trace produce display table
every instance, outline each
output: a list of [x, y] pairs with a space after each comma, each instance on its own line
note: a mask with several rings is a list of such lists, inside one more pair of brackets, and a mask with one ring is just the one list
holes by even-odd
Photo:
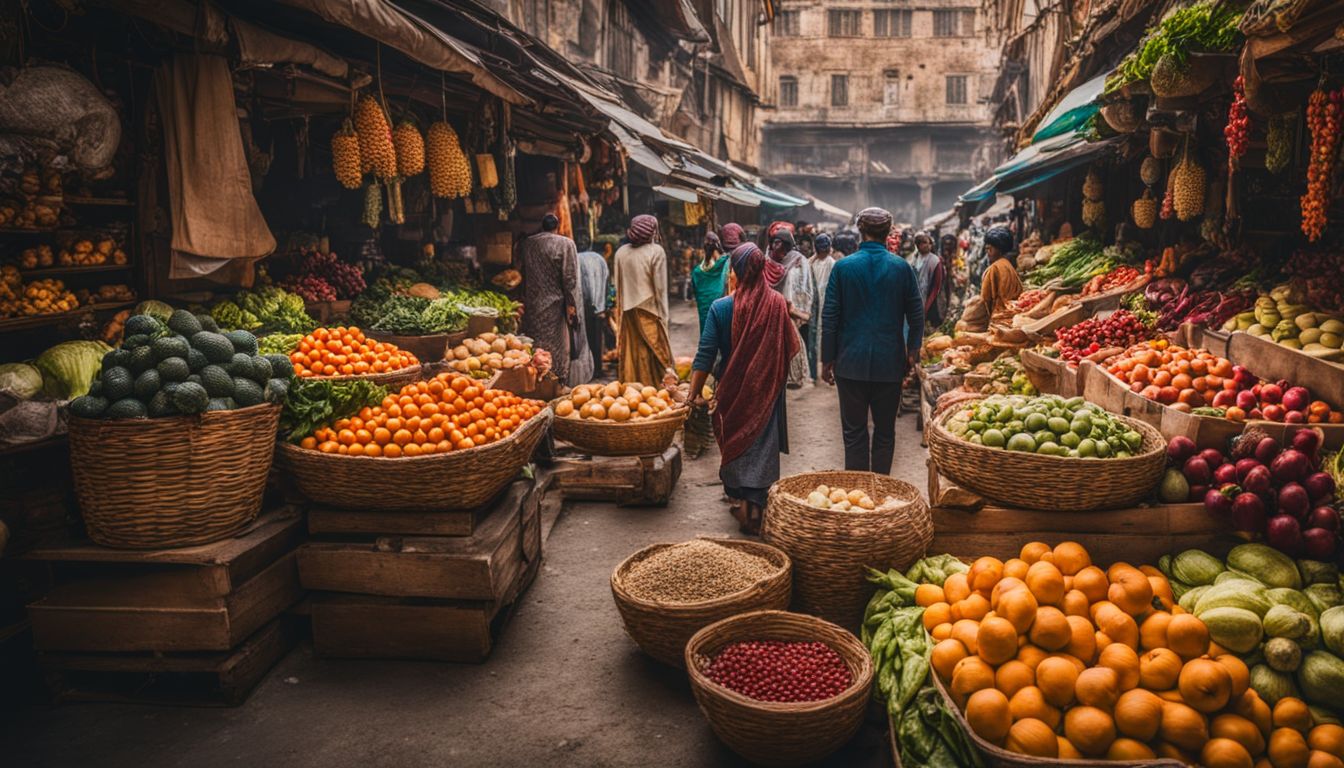
[[[265, 513], [239, 535], [212, 544], [171, 550], [117, 550], [82, 542], [38, 547], [25, 558], [44, 565], [54, 586], [28, 609], [39, 662], [59, 698], [171, 700], [181, 698], [179, 687], [188, 692], [187, 700], [237, 705], [294, 643], [295, 634], [282, 615], [302, 597], [294, 553], [303, 535], [302, 513], [294, 507], [285, 507]], [[170, 694], [145, 685], [147, 678], [180, 678]]]
[[559, 491], [568, 500], [586, 500], [615, 502], [620, 505], [664, 505], [670, 498], [682, 473], [683, 451], [680, 443], [675, 442], [660, 454], [651, 456], [608, 457], [587, 455], [567, 446], [559, 450], [552, 465]]
[[[311, 525], [316, 538], [301, 547], [298, 554], [300, 579], [305, 588], [316, 591], [311, 606], [314, 647], [318, 656], [402, 658], [475, 662], [484, 661], [506, 620], [510, 608], [539, 570], [545, 535], [561, 501], [558, 494], [550, 493], [554, 478], [545, 472], [534, 479], [517, 479], [488, 507], [462, 516], [443, 513], [318, 512]], [[379, 531], [372, 531], [382, 517], [388, 518]], [[467, 531], [456, 535], [444, 535], [447, 530]]]

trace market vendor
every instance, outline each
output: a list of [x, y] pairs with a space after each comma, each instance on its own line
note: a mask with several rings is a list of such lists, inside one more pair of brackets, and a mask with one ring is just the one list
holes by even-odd
[[617, 347], [619, 355], [619, 378], [622, 382], [655, 385], [663, 380], [664, 373], [675, 365], [670, 344], [668, 282], [665, 251], [655, 240], [658, 233], [658, 221], [653, 215], [641, 214], [633, 218], [627, 231], [627, 243], [619, 248], [614, 257], [614, 280], [616, 288], [616, 307], [619, 313]]
[[702, 333], [711, 304], [727, 292], [727, 259], [724, 254], [724, 248], [718, 235], [711, 230], [706, 232], [703, 245], [703, 256], [692, 272], [693, 295], [697, 308], [699, 323], [698, 328]]
[[[579, 339], [583, 337], [582, 321], [576, 300], [579, 295], [577, 250], [574, 241], [557, 233], [559, 219], [553, 214], [546, 214], [542, 221], [541, 231], [525, 239], [520, 246], [520, 258], [524, 280], [524, 298], [523, 333], [533, 339], [537, 347], [551, 353], [552, 369], [561, 381], [568, 381], [571, 362], [571, 328]], [[583, 366], [590, 378], [590, 361], [584, 361]], [[582, 346], [586, 351], [586, 338]]]
[[780, 280], [782, 268], [751, 242], [744, 242], [733, 251], [730, 264], [739, 284], [736, 292], [712, 303], [693, 364], [690, 386], [697, 406], [704, 406], [703, 387], [712, 370], [716, 375], [714, 431], [721, 453], [720, 476], [743, 533], [758, 534], [768, 490], [780, 477], [780, 453], [788, 451], [785, 391], [791, 360], [801, 351], [787, 301], [769, 285]]
[[969, 303], [958, 328], [978, 333], [988, 330], [991, 320], [998, 314], [1006, 311], [1010, 303], [1016, 300], [1022, 293], [1022, 286], [1016, 268], [1013, 236], [1005, 226], [995, 226], [986, 233], [984, 241], [984, 252], [989, 264], [983, 276], [979, 298]]

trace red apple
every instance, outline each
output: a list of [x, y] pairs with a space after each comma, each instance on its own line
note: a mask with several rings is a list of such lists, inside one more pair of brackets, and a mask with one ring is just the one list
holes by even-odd
[[1212, 407], [1226, 408], [1236, 405], [1237, 398], [1237, 394], [1230, 390], [1224, 389], [1220, 389], [1213, 398]]
[[1260, 401], [1265, 404], [1277, 404], [1281, 402], [1283, 395], [1283, 389], [1277, 384], [1266, 384], [1261, 386], [1259, 396]]
[[1290, 410], [1285, 413], [1284, 419], [1285, 423], [1297, 424], [1306, 423], [1306, 416], [1302, 411], [1296, 410]]
[[1245, 410], [1249, 411], [1257, 406], [1257, 399], [1254, 393], [1245, 389], [1235, 394], [1235, 402], [1236, 406]]

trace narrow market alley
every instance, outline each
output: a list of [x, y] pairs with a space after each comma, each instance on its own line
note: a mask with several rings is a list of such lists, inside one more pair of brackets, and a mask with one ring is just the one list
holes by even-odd
[[[612, 569], [631, 553], [651, 543], [681, 541], [700, 535], [739, 536], [721, 498], [714, 448], [687, 462], [672, 501], [664, 508], [620, 508], [608, 503], [568, 503], [547, 541], [543, 566], [490, 658], [480, 665], [316, 659], [307, 644], [288, 655], [243, 706], [233, 709], [160, 708], [137, 705], [81, 704], [28, 708], [0, 724], [0, 741], [12, 746], [5, 764], [41, 768], [77, 765], [102, 768], [253, 766], [480, 766], [557, 765], [580, 766], [715, 766], [744, 764], [714, 736], [695, 703], [684, 675], [650, 660], [625, 636], [608, 587]], [[782, 459], [784, 476], [843, 465], [835, 390], [822, 385], [788, 393], [792, 453]], [[894, 476], [922, 487], [927, 470], [913, 414], [899, 418]], [[832, 764], [882, 766], [890, 758], [884, 729], [867, 728]], [[695, 345], [696, 317], [693, 306], [674, 303], [672, 348], [688, 355]]]

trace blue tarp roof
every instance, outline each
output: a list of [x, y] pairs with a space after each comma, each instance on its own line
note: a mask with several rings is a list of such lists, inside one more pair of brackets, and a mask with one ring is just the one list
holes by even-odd
[[1044, 118], [1032, 138], [1033, 144], [1058, 136], [1068, 134], [1082, 129], [1091, 118], [1098, 113], [1100, 106], [1097, 101], [1103, 92], [1108, 71], [1084, 83], [1067, 94]]

